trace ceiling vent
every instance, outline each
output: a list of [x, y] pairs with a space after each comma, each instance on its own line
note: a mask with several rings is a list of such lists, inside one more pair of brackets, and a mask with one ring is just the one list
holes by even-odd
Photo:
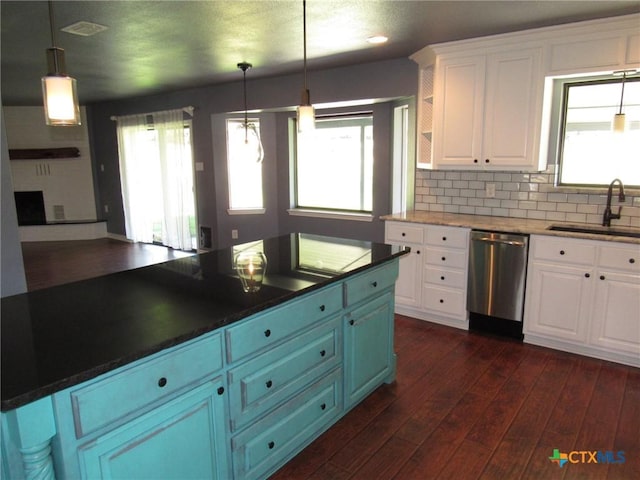
[[86, 37], [94, 35], [108, 29], [108, 27], [98, 24], [90, 22], [84, 21], [80, 21], [63, 28], [61, 30], [68, 33]]

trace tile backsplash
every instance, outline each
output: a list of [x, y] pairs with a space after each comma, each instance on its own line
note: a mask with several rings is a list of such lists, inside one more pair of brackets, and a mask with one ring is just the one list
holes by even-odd
[[[577, 223], [601, 224], [606, 202], [606, 193], [601, 190], [590, 192], [585, 189], [559, 188], [554, 185], [555, 165], [550, 165], [546, 171], [533, 173], [486, 171], [462, 171], [416, 170], [415, 210], [536, 219]], [[612, 221], [612, 225], [640, 227], [640, 197], [635, 190], [634, 194], [626, 193], [626, 202], [619, 204], [623, 207], [621, 219]], [[495, 185], [495, 196], [491, 199], [487, 195], [487, 185]], [[613, 210], [617, 212], [618, 202], [616, 187], [612, 202]]]

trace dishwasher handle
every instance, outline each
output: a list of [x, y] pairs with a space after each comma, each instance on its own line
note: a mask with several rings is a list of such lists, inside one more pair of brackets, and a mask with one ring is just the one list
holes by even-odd
[[511, 240], [500, 239], [488, 237], [477, 237], [472, 239], [474, 241], [478, 241], [490, 243], [501, 244], [518, 247], [524, 247], [526, 246], [525, 242], [521, 241]]

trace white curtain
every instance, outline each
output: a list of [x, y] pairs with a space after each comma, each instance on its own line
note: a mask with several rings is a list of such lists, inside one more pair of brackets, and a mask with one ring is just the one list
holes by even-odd
[[158, 242], [176, 249], [187, 250], [194, 248], [190, 228], [190, 218], [195, 218], [193, 183], [193, 174], [190, 135], [185, 135], [183, 109], [155, 113], [117, 117], [117, 128], [121, 182], [127, 238], [134, 241], [150, 243]]

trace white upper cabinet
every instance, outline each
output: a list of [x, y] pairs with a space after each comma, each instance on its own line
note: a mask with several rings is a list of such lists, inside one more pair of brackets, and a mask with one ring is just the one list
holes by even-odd
[[420, 65], [420, 87], [418, 107], [417, 168], [473, 170], [478, 169], [540, 171], [546, 168], [550, 104], [549, 79], [566, 75], [612, 72], [619, 69], [640, 68], [640, 14], [625, 16], [439, 44], [426, 47], [410, 57]]

